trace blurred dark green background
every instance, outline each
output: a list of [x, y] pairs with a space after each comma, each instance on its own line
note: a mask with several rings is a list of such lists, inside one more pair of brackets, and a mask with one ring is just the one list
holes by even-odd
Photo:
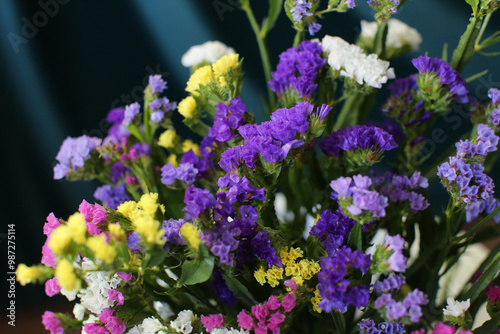
[[[234, 6], [235, 0], [176, 1], [172, 0], [44, 0], [38, 1], [16, 0], [0, 0], [0, 33], [1, 37], [0, 70], [2, 156], [1, 161], [2, 226], [0, 240], [3, 272], [7, 271], [7, 251], [6, 240], [7, 224], [16, 224], [16, 262], [30, 265], [39, 262], [45, 237], [42, 233], [45, 217], [51, 212], [64, 220], [77, 209], [83, 198], [92, 203], [96, 183], [71, 183], [52, 180], [52, 168], [61, 142], [68, 136], [90, 135], [103, 137], [107, 128], [104, 120], [108, 109], [140, 99], [148, 76], [153, 73], [162, 73], [168, 82], [167, 97], [179, 101], [185, 97], [184, 88], [190, 72], [180, 64], [181, 55], [191, 46], [210, 40], [219, 40], [234, 48], [244, 59], [245, 82], [243, 98], [249, 108], [258, 113], [262, 111], [260, 97], [265, 95], [264, 77], [262, 72], [256, 43], [244, 13]], [[415, 71], [408, 60], [422, 54], [439, 57], [444, 43], [448, 43], [450, 53], [467, 26], [470, 9], [463, 0], [409, 0], [395, 17], [418, 29], [424, 38], [419, 51], [393, 61], [397, 76], [405, 76]], [[329, 14], [320, 22], [324, 27], [317, 36], [339, 35], [352, 43], [359, 34], [359, 19], [371, 20], [372, 10], [361, 0], [358, 7], [347, 14]], [[475, 56], [471, 65], [466, 68], [464, 77], [489, 69], [489, 73], [472, 83], [471, 94], [480, 100], [486, 100], [489, 87], [500, 88], [499, 58]], [[283, 12], [276, 28], [268, 36], [272, 64], [276, 65], [279, 53], [290, 47], [295, 33]], [[16, 291], [17, 311], [47, 303], [46, 309], [61, 299], [45, 297], [42, 286], [18, 287]], [[442, 124], [450, 138], [435, 151], [444, 150], [460, 133]], [[262, 17], [267, 9], [266, 1], [254, 0], [252, 4], [258, 17]], [[435, 198], [448, 196], [437, 183], [432, 189]], [[493, 19], [487, 34], [500, 29], [498, 14]], [[466, 119], [458, 120], [461, 130], [470, 126]], [[2, 301], [8, 293], [2, 282]]]

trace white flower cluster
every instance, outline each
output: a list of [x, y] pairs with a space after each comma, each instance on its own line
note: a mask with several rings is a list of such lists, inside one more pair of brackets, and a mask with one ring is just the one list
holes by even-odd
[[322, 41], [322, 48], [324, 52], [328, 53], [328, 64], [335, 70], [340, 71], [340, 75], [354, 80], [361, 85], [366, 84], [372, 87], [379, 88], [390, 79], [395, 78], [394, 68], [389, 68], [389, 62], [380, 59], [374, 54], [366, 55], [360, 47], [350, 44], [341, 38], [326, 35]]
[[225, 55], [234, 54], [235, 50], [232, 48], [227, 46], [223, 43], [218, 41], [208, 41], [200, 45], [193, 46], [182, 56], [181, 61], [182, 65], [189, 68], [190, 67], [198, 65], [203, 62], [215, 63], [218, 59]]
[[88, 271], [96, 268], [95, 264], [89, 258], [84, 258], [82, 262], [82, 269], [87, 271], [84, 278], [87, 284], [87, 288], [80, 290], [78, 294], [82, 305], [83, 305], [90, 311], [95, 314], [100, 314], [104, 308], [111, 308], [115, 302], [109, 300], [108, 291], [111, 289], [115, 289], [121, 283], [122, 279], [115, 274], [111, 277], [109, 272], [101, 271]]
[[190, 334], [193, 328], [192, 327], [192, 321], [196, 318], [192, 311], [190, 310], [186, 310], [179, 312], [177, 318], [173, 321], [170, 322], [170, 326], [178, 332], [181, 333], [186, 334]]
[[[386, 47], [388, 48], [399, 49], [409, 45], [410, 50], [417, 50], [422, 40], [420, 33], [415, 29], [409, 26], [405, 23], [396, 19], [388, 19], [388, 27], [386, 41]], [[369, 22], [361, 19], [361, 38], [365, 38], [370, 40], [374, 39], [378, 28], [376, 22]]]
[[153, 317], [150, 317], [143, 320], [142, 324], [138, 325], [135, 326], [128, 331], [127, 334], [167, 334], [168, 329], [157, 319]]
[[447, 300], [447, 305], [445, 309], [443, 309], [443, 316], [459, 317], [463, 316], [467, 310], [470, 306], [470, 298], [465, 301], [459, 302], [460, 301], [455, 301], [453, 297], [448, 297]]
[[[143, 320], [142, 324], [135, 326], [128, 331], [127, 334], [164, 334], [171, 333], [173, 332], [158, 319], [153, 317], [150, 317]], [[192, 323], [196, 318], [196, 317], [191, 310], [185, 310], [178, 313], [177, 317], [174, 321], [170, 321], [170, 327], [176, 331], [176, 333], [189, 334], [193, 331]], [[155, 310], [164, 309], [162, 310], [169, 309], [166, 312], [168, 315], [164, 318], [160, 310], [159, 312], [163, 320], [165, 320], [172, 315], [170, 307], [164, 303], [160, 303], [163, 305], [155, 304]]]

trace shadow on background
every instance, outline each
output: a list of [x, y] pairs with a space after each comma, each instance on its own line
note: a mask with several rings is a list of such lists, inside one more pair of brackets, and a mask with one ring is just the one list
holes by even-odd
[[[52, 168], [61, 142], [68, 136], [76, 137], [84, 134], [103, 137], [108, 129], [104, 119], [109, 109], [140, 99], [149, 74], [162, 73], [168, 82], [167, 97], [178, 102], [186, 96], [184, 88], [190, 72], [179, 64], [181, 56], [190, 46], [210, 40], [220, 40], [237, 50], [244, 59], [245, 82], [243, 96], [246, 105], [263, 119], [261, 98], [265, 93], [264, 80], [255, 39], [243, 13], [232, 5], [234, 0], [195, 1], [113, 0], [108, 1], [46, 0], [37, 1], [17, 0], [0, 0], [1, 69], [0, 86], [3, 119], [1, 132], [3, 148], [1, 169], [2, 209], [2, 227], [0, 237], [2, 268], [7, 268], [7, 224], [14, 224], [16, 240], [15, 262], [31, 265], [39, 262], [45, 237], [42, 233], [45, 217], [51, 212], [64, 219], [77, 210], [82, 198], [94, 203], [93, 193], [98, 184], [79, 182], [71, 183], [52, 180]], [[469, 10], [464, 1], [408, 0], [396, 17], [419, 30], [424, 40], [419, 51], [391, 62], [400, 77], [415, 72], [408, 60], [426, 52], [431, 56], [440, 57], [444, 41], [452, 51], [468, 22]], [[45, 296], [43, 286], [17, 286], [15, 287], [16, 327], [19, 333], [43, 333], [40, 323], [43, 310], [61, 311], [72, 307], [64, 298]], [[322, 22], [323, 28], [318, 35], [339, 35], [352, 43], [359, 32], [359, 19], [371, 20], [371, 9], [362, 1], [358, 1], [360, 7], [347, 14], [330, 14]], [[465, 77], [489, 68], [491, 72], [472, 83], [471, 94], [480, 100], [486, 100], [489, 87], [500, 88], [500, 70], [494, 66], [499, 59], [475, 56], [471, 65], [465, 69]], [[292, 44], [294, 32], [284, 13], [269, 36], [271, 60], [274, 68], [278, 60], [278, 55]], [[456, 139], [458, 132], [447, 131], [447, 141], [434, 147], [435, 152], [445, 149]], [[434, 203], [447, 194], [437, 182], [431, 185]], [[6, 327], [7, 318], [2, 318], [0, 329], [2, 333], [16, 333], [12, 327]], [[9, 276], [6, 269], [2, 283], [2, 295], [7, 296], [9, 285], [4, 283]], [[253, 1], [257, 16], [262, 17], [267, 9]], [[470, 127], [467, 119], [457, 119], [459, 129]], [[497, 19], [488, 32], [500, 29]], [[451, 124], [438, 123], [446, 131]], [[2, 298], [6, 310], [10, 298]], [[28, 329], [19, 326], [27, 324], [38, 326]]]

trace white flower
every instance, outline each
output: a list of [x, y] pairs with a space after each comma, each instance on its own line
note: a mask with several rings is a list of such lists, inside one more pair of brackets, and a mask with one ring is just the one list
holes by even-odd
[[143, 334], [144, 332], [142, 331], [142, 327], [141, 325], [137, 325], [135, 326], [128, 331], [127, 334]]
[[470, 298], [465, 301], [459, 302], [460, 301], [455, 301], [453, 297], [448, 297], [447, 300], [447, 304], [448, 304], [444, 310], [443, 308], [443, 315], [445, 316], [460, 317], [464, 315], [467, 310], [470, 306]]
[[214, 63], [222, 56], [235, 53], [234, 49], [225, 45], [224, 43], [217, 41], [208, 41], [200, 45], [193, 46], [182, 56], [181, 61], [182, 65], [186, 67], [190, 67], [198, 65], [205, 61], [210, 63]]
[[[415, 50], [419, 48], [420, 43], [422, 42], [422, 38], [418, 31], [399, 20], [395, 19], [389, 19], [388, 24], [388, 29], [386, 41], [386, 47], [391, 48], [398, 49], [409, 45], [411, 50]], [[376, 22], [369, 22], [361, 19], [361, 38], [364, 38], [372, 40], [374, 39], [378, 28]]]
[[340, 75], [354, 80], [361, 85], [365, 84], [377, 88], [381, 88], [382, 84], [386, 83], [388, 79], [395, 79], [394, 68], [389, 68], [390, 62], [381, 60], [374, 54], [366, 55], [360, 47], [348, 43], [339, 37], [334, 37], [326, 35], [322, 41], [322, 50], [328, 53], [328, 64], [335, 70], [340, 71]]
[[85, 306], [79, 303], [75, 303], [73, 310], [73, 313], [76, 319], [79, 320], [83, 320], [86, 308]]
[[154, 334], [163, 329], [165, 329], [165, 326], [157, 319], [153, 317], [149, 317], [149, 318], [144, 319], [141, 326], [142, 328], [142, 333], [147, 334]]
[[[97, 322], [100, 321], [98, 317], [94, 315], [91, 314], [87, 320], [83, 321], [83, 325], [88, 324], [92, 324]], [[84, 330], [84, 326], [82, 326], [82, 334], [89, 334]]]
[[174, 315], [174, 313], [169, 305], [169, 304], [163, 302], [155, 301], [153, 304], [153, 305], [155, 309], [162, 319], [162, 320], [166, 321], [166, 320]]
[[78, 292], [78, 290], [67, 290], [63, 288], [61, 288], [60, 293], [65, 296], [68, 300], [68, 301], [72, 301], [75, 300], [76, 296]]
[[109, 300], [108, 291], [117, 287], [122, 280], [116, 274], [111, 277], [109, 272], [103, 271], [92, 271], [85, 274], [84, 278], [87, 283], [87, 288], [80, 290], [78, 295], [83, 305], [94, 314], [100, 314], [104, 308], [109, 308], [113, 306], [114, 302]]
[[192, 327], [191, 322], [196, 318], [191, 310], [184, 310], [180, 312], [179, 312], [177, 317], [175, 320], [170, 322], [170, 326], [174, 328], [175, 330], [184, 334], [190, 334], [193, 328]]

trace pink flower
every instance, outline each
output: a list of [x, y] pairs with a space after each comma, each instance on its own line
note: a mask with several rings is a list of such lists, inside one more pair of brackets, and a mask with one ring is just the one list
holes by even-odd
[[291, 292], [295, 292], [297, 289], [297, 285], [295, 281], [296, 280], [291, 279], [284, 281], [284, 285], [289, 288]]
[[265, 306], [267, 305], [255, 305], [251, 307], [251, 311], [252, 313], [258, 321], [263, 323], [265, 322], [267, 317], [269, 314], [269, 309]]
[[48, 242], [49, 240], [48, 237], [45, 243], [42, 247], [42, 256], [41, 263], [48, 267], [56, 268], [56, 259], [52, 251], [48, 246]]
[[124, 297], [122, 293], [118, 291], [113, 289], [109, 289], [108, 292], [108, 296], [110, 301], [116, 301], [116, 305], [123, 305], [124, 301]]
[[268, 300], [265, 304], [268, 309], [271, 310], [276, 310], [280, 307], [280, 303], [277, 297], [271, 295]]
[[445, 325], [444, 323], [440, 322], [434, 326], [434, 327], [431, 333], [429, 334], [454, 334], [455, 332], [455, 328], [451, 326]]
[[279, 312], [275, 312], [277, 313], [272, 314], [269, 319], [268, 322], [268, 328], [273, 331], [280, 328], [285, 319], [285, 315]]
[[87, 228], [88, 232], [92, 235], [96, 235], [101, 233], [100, 227], [97, 225], [106, 221], [107, 216], [107, 212], [101, 205], [97, 204], [93, 205], [88, 203], [87, 201], [83, 200], [78, 209], [80, 213], [84, 215], [84, 218], [87, 224]]
[[[110, 334], [120, 334], [124, 333], [126, 329], [126, 325], [124, 322], [120, 322], [117, 317], [113, 315], [114, 311], [114, 310], [107, 308], [105, 308], [102, 312], [102, 313], [98, 315], [99, 318], [103, 323], [105, 327], [106, 332], [101, 332], [106, 334], [108, 330]], [[87, 333], [92, 334], [90, 333], [86, 329]], [[99, 328], [99, 334], [101, 333]]]
[[51, 213], [47, 216], [46, 220], [46, 224], [45, 222], [43, 229], [43, 233], [48, 236], [50, 236], [53, 230], [57, 228], [60, 224], [61, 225], [60, 221], [57, 219], [53, 213]]
[[47, 296], [51, 297], [59, 293], [61, 289], [57, 281], [57, 278], [53, 278], [48, 280], [45, 282], [45, 292], [47, 295]]
[[500, 302], [500, 287], [498, 286], [490, 286], [485, 289], [485, 292], [489, 299], [490, 299], [490, 303]]
[[46, 330], [50, 331], [51, 334], [63, 334], [64, 330], [59, 319], [57, 318], [55, 313], [46, 310], [42, 316], [42, 323], [44, 326]]
[[242, 328], [246, 330], [250, 330], [254, 328], [255, 327], [254, 320], [252, 316], [248, 314], [246, 310], [242, 310], [237, 316], [238, 325]]
[[201, 315], [201, 321], [203, 325], [208, 332], [210, 332], [215, 328], [221, 328], [224, 326], [224, 322], [223, 315], [221, 314], [212, 314], [207, 316]]
[[268, 332], [268, 328], [263, 323], [262, 326], [255, 328], [254, 332], [256, 333], [254, 334], [267, 334]]
[[119, 277], [125, 281], [125, 282], [129, 282], [132, 278], [132, 274], [131, 273], [121, 272], [117, 272], [118, 277]]
[[91, 334], [109, 334], [109, 331], [105, 328], [103, 324], [97, 323], [86, 323], [88, 324], [84, 324], [84, 329], [86, 333]]
[[284, 311], [288, 313], [289, 312], [294, 308], [295, 304], [296, 297], [294, 293], [290, 293], [290, 294], [285, 295], [281, 303], [281, 305], [284, 309]]

